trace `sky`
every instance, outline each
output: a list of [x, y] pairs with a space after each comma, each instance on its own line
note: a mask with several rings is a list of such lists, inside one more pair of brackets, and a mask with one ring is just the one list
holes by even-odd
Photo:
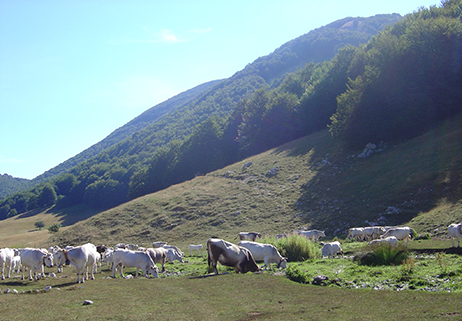
[[96, 143], [146, 110], [175, 95], [205, 82], [229, 77], [259, 57], [268, 55], [283, 44], [312, 30], [346, 17], [367, 17], [379, 14], [397, 13], [404, 15], [425, 7], [441, 4], [439, 0], [392, 0], [382, 1], [360, 0], [327, 0], [323, 1], [301, 0], [241, 0], [225, 1], [173, 0], [165, 1], [149, 0], [0, 0], [0, 174], [8, 174], [15, 177], [31, 179], [54, 167]]

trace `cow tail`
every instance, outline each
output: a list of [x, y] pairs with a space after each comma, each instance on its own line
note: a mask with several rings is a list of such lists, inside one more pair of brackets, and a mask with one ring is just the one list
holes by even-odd
[[207, 242], [207, 246], [208, 262], [208, 266], [210, 269], [211, 264], [210, 251], [210, 244], [208, 240]]

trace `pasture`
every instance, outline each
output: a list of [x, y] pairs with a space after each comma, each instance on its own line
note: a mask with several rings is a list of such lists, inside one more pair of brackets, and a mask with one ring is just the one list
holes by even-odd
[[[436, 253], [428, 254], [413, 252], [412, 260], [399, 266], [374, 267], [360, 266], [352, 260], [352, 256], [364, 249], [364, 243], [346, 242], [342, 245], [347, 256], [333, 259], [311, 259], [304, 262], [290, 262], [286, 271], [276, 270], [260, 273], [235, 274], [231, 269], [219, 265], [220, 276], [210, 275], [207, 266], [206, 251], [202, 250], [199, 256], [186, 254], [186, 263], [166, 263], [166, 273], [157, 278], [111, 278], [112, 273], [104, 264], [102, 273], [96, 273], [96, 279], [87, 281], [83, 284], [76, 284], [75, 268], [65, 267], [64, 272], [55, 278], [47, 277], [36, 282], [20, 279], [20, 275], [14, 273], [12, 278], [0, 282], [0, 300], [2, 316], [9, 320], [24, 320], [50, 318], [89, 320], [150, 320], [155, 319], [178, 320], [288, 320], [301, 319], [322, 320], [328, 318], [332, 320], [368, 320], [411, 319], [415, 320], [438, 319], [460, 319], [462, 315], [462, 258], [455, 254]], [[435, 244], [430, 240], [410, 241], [410, 248], [428, 248]], [[324, 275], [329, 278], [321, 285], [310, 284], [316, 275]], [[125, 268], [124, 275], [133, 275], [135, 269]], [[18, 294], [3, 294], [6, 289], [17, 290]], [[446, 247], [450, 241], [440, 241], [437, 246]], [[84, 299], [93, 301], [93, 305], [83, 305]], [[56, 272], [55, 268], [45, 268], [46, 273]], [[49, 285], [51, 290], [44, 290]]]

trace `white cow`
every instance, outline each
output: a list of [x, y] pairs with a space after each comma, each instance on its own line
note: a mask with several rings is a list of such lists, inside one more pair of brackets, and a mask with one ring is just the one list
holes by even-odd
[[373, 226], [371, 227], [364, 227], [364, 237], [368, 240], [372, 240], [380, 238], [381, 235], [385, 234], [386, 231], [384, 227], [378, 226]]
[[202, 244], [197, 245], [191, 244], [189, 246], [190, 254], [192, 257], [192, 252], [195, 251], [197, 251], [197, 255], [199, 255], [199, 253], [203, 246]]
[[153, 248], [156, 248], [161, 247], [167, 245], [167, 242], [153, 242], [152, 244]]
[[356, 241], [362, 241], [364, 238], [365, 237], [364, 228], [360, 227], [349, 228], [347, 238], [350, 238], [355, 240]]
[[4, 273], [4, 269], [6, 266], [7, 270], [7, 278], [10, 278], [11, 268], [12, 270], [12, 264], [14, 256], [14, 250], [9, 248], [3, 248], [1, 249], [0, 250], [0, 255], [1, 275], [1, 279], [4, 280], [5, 278]]
[[247, 248], [252, 254], [256, 262], [257, 261], [264, 261], [264, 269], [267, 270], [267, 267], [272, 263], [277, 263], [277, 268], [281, 268], [285, 269], [287, 267], [286, 262], [287, 262], [287, 258], [281, 256], [276, 247], [270, 244], [265, 244], [249, 241], [240, 241], [237, 245]]
[[18, 274], [21, 272], [21, 259], [19, 255], [15, 255], [13, 258], [11, 268], [12, 271]]
[[462, 223], [456, 224], [454, 223], [450, 225], [449, 224], [448, 229], [449, 235], [451, 239], [452, 243], [452, 247], [455, 247], [454, 240], [454, 238], [457, 238], [457, 247], [460, 247], [460, 243], [459, 242], [462, 235]]
[[407, 227], [395, 227], [390, 229], [380, 237], [383, 239], [390, 236], [394, 236], [398, 239], [396, 240], [406, 240], [406, 246], [411, 238], [412, 231], [411, 228]]
[[178, 260], [179, 262], [183, 263], [184, 254], [181, 251], [179, 252], [173, 248], [169, 248], [161, 247], [164, 248], [166, 251], [166, 261], [169, 262], [173, 263], [174, 260]]
[[398, 240], [395, 236], [390, 236], [380, 239], [375, 239], [369, 242], [368, 244], [370, 245], [386, 243], [390, 245], [390, 246], [394, 246], [397, 244]]
[[325, 242], [321, 250], [321, 253], [323, 257], [327, 256], [328, 257], [332, 257], [333, 259], [333, 256], [340, 252], [342, 255], [343, 257], [343, 252], [340, 243], [337, 241], [334, 242], [326, 243]]
[[118, 266], [120, 266], [120, 274], [122, 278], [124, 278], [123, 271], [123, 266], [128, 267], [136, 267], [136, 271], [135, 278], [137, 278], [140, 268], [146, 278], [148, 277], [147, 272], [151, 273], [156, 279], [158, 276], [158, 269], [148, 253], [144, 251], [135, 251], [119, 249], [114, 251], [112, 255], [113, 259], [113, 276], [115, 279], [115, 272]]
[[97, 257], [98, 253], [94, 244], [88, 243], [87, 244], [81, 245], [68, 250], [58, 250], [55, 255], [59, 257], [58, 261], [60, 265], [61, 264], [72, 264], [76, 269], [77, 279], [76, 283], [84, 283], [86, 278], [88, 281], [88, 268], [90, 268], [91, 274], [91, 279], [94, 280], [94, 269], [97, 261]]
[[20, 250], [20, 254], [22, 269], [22, 280], [24, 280], [24, 272], [27, 267], [29, 270], [29, 280], [32, 280], [32, 273], [34, 281], [37, 281], [37, 274], [38, 272], [40, 277], [44, 277], [44, 271], [43, 266], [45, 265], [48, 267], [53, 267], [53, 254], [48, 252], [46, 249], [26, 248]]
[[302, 236], [306, 237], [312, 241], [317, 242], [318, 242], [319, 237], [325, 237], [325, 235], [324, 231], [316, 230], [309, 230], [307, 231], [298, 231], [298, 234]]

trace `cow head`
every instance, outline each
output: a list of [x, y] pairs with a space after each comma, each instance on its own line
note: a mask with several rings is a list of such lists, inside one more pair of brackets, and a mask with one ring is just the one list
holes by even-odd
[[52, 253], [48, 253], [43, 256], [43, 265], [44, 265], [48, 267], [53, 267], [53, 255]]
[[253, 256], [250, 251], [244, 248], [242, 248], [243, 252], [244, 252], [245, 258], [241, 263], [241, 270], [240, 268], [241, 273], [252, 272], [257, 272], [261, 271], [261, 269], [257, 264]]
[[277, 269], [278, 268], [286, 269], [287, 265], [286, 263], [288, 259], [287, 257], [283, 257], [279, 262], [277, 265]]
[[150, 267], [150, 272], [154, 278], [158, 278], [158, 269], [156, 265], [154, 265]]

